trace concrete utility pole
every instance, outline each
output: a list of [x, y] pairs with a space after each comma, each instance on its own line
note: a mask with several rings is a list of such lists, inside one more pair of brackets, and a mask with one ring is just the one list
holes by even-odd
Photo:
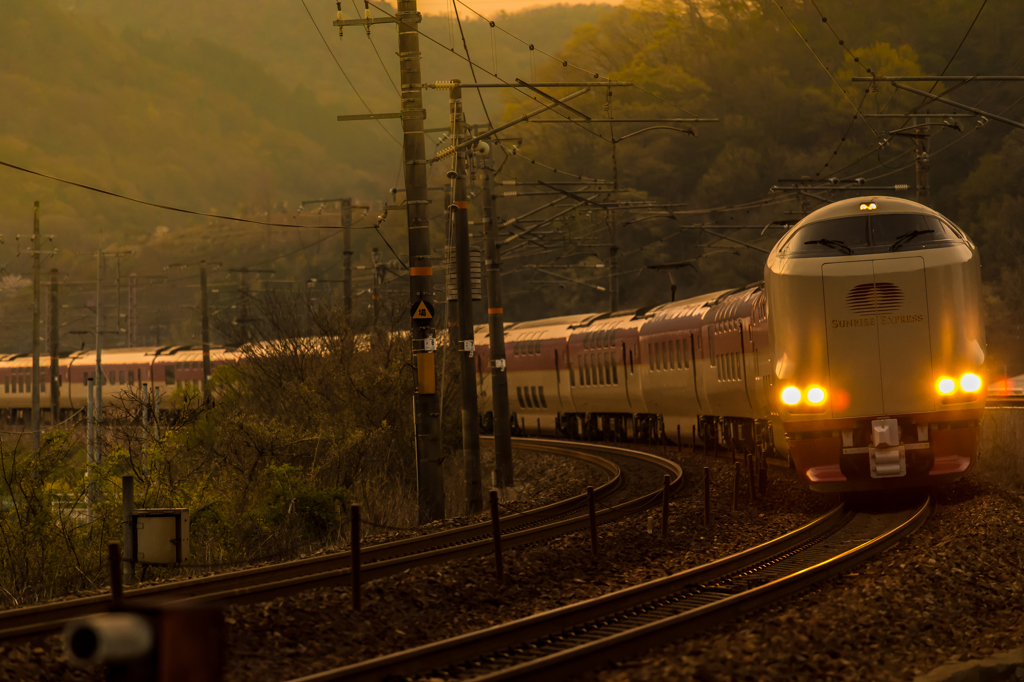
[[351, 228], [352, 222], [352, 199], [342, 199], [340, 202], [341, 224], [343, 231], [343, 315], [346, 327], [351, 327], [352, 305], [352, 232]]
[[128, 346], [133, 348], [137, 346], [137, 328], [138, 324], [137, 315], [137, 274], [133, 273], [129, 275], [128, 309], [127, 332], [128, 342]]
[[372, 247], [372, 254], [373, 275], [372, 284], [372, 295], [373, 323], [375, 331], [377, 325], [381, 304], [380, 298], [381, 270], [380, 253], [378, 247]]
[[[459, 150], [456, 154], [454, 201], [452, 207], [455, 234], [458, 304], [460, 371], [462, 400], [462, 429], [467, 506], [469, 513], [479, 513], [483, 507], [479, 441], [479, 416], [477, 404], [474, 340], [473, 311], [467, 188], [467, 156], [472, 153], [471, 147]], [[458, 145], [462, 140], [464, 129], [464, 113], [462, 109], [461, 89], [457, 80], [450, 92], [451, 123], [453, 144]]]
[[514, 486], [511, 440], [511, 430], [503, 319], [500, 252], [497, 244], [498, 230], [494, 201], [491, 161], [489, 157], [483, 166], [483, 217], [486, 239], [486, 251], [488, 314], [493, 425], [495, 456], [494, 485], [500, 489]]
[[412, 339], [417, 368], [416, 391], [414, 395], [414, 421], [419, 493], [419, 520], [424, 523], [444, 517], [444, 494], [442, 468], [440, 409], [436, 388], [435, 350], [436, 346], [433, 309], [433, 278], [429, 232], [427, 166], [425, 155], [424, 125], [425, 113], [422, 97], [419, 36], [416, 25], [420, 20], [416, 0], [399, 0], [397, 16], [399, 24], [399, 47], [405, 180], [409, 238], [409, 256]]
[[51, 424], [55, 425], [60, 422], [60, 393], [59, 350], [59, 314], [58, 269], [51, 269], [50, 276], [49, 334], [50, 378]]
[[[606, 211], [609, 228], [609, 282], [608, 287], [610, 299], [610, 312], [616, 312], [619, 306], [619, 298], [617, 258], [618, 247], [617, 240], [617, 211]], [[610, 138], [612, 146], [613, 180], [614, 198], [616, 203], [620, 202], [617, 157], [617, 148], [614, 131], [614, 123], [609, 122]], [[606, 109], [608, 118], [612, 120], [612, 88], [607, 88]]]
[[203, 376], [202, 381], [202, 389], [204, 401], [208, 401], [210, 397], [208, 385], [208, 380], [211, 372], [210, 357], [209, 312], [207, 276], [207, 269], [205, 260], [200, 262], [201, 317], [202, 353]]
[[102, 313], [101, 290], [104, 277], [104, 253], [98, 249], [97, 256], [96, 320], [95, 390], [95, 397], [93, 411], [94, 432], [93, 461], [97, 464], [102, 462], [101, 432], [102, 414], [102, 388], [105, 381], [102, 365]]
[[929, 173], [930, 165], [929, 146], [930, 131], [923, 118], [915, 118], [915, 124], [921, 127], [922, 131], [915, 136], [916, 188], [916, 201], [921, 204], [928, 205], [929, 189]]
[[41, 345], [40, 341], [41, 293], [41, 283], [40, 260], [41, 243], [39, 217], [39, 201], [35, 201], [34, 206], [34, 215], [32, 245], [33, 285], [32, 350], [33, 354], [32, 367], [32, 406], [31, 410], [32, 446], [33, 451], [38, 452], [40, 448], [41, 417], [40, 412], [40, 359]]

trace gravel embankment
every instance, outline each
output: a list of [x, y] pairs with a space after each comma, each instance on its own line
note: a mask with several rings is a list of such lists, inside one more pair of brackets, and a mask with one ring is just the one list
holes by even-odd
[[[636, 584], [728, 555], [797, 527], [830, 509], [836, 499], [808, 492], [786, 472], [773, 471], [769, 494], [751, 507], [746, 501], [746, 480], [738, 512], [731, 512], [732, 464], [726, 459], [683, 455], [688, 484], [671, 504], [669, 539], [660, 538], [660, 517], [654, 535], [647, 534], [647, 514], [601, 527], [598, 558], [591, 558], [588, 535], [577, 534], [532, 547], [506, 550], [506, 584], [496, 585], [490, 557], [415, 569], [365, 586], [362, 612], [353, 613], [348, 589], [316, 590], [267, 603], [227, 609], [230, 643], [227, 680], [285, 680], [463, 633]], [[955, 657], [978, 657], [1020, 644], [1024, 504], [1020, 497], [969, 479], [939, 494], [937, 512], [920, 532], [854, 573], [835, 580], [803, 598], [620, 665], [618, 669], [595, 672], [583, 678], [605, 681], [679, 679], [907, 679]], [[0, 651], [0, 679], [102, 679], [102, 675], [69, 670], [57, 652], [55, 637], [41, 647], [21, 646]], [[577, 494], [589, 477], [554, 456], [537, 455], [540, 473], [532, 485], [543, 487], [552, 479], [554, 498]], [[705, 465], [712, 469], [713, 526], [704, 527], [700, 471]], [[530, 499], [524, 471], [522, 500]]]
[[831, 581], [806, 596], [710, 632], [704, 636], [681, 641], [639, 660], [581, 678], [609, 682], [679, 679], [714, 680], [910, 680], [946, 662], [981, 658], [1018, 647], [1024, 642], [1024, 497], [970, 477], [936, 494], [937, 510], [920, 531], [854, 572]]

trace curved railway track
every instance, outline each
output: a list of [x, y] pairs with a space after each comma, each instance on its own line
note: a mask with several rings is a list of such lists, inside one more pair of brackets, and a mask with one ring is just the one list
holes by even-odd
[[[201, 603], [212, 605], [255, 603], [317, 587], [337, 587], [351, 584], [351, 553], [346, 551], [227, 573], [126, 590], [123, 596], [127, 602], [142, 600], [169, 603]], [[365, 582], [384, 577], [418, 566], [487, 554], [492, 551], [491, 522], [487, 520], [463, 527], [361, 548], [361, 581]], [[528, 438], [513, 440], [521, 448], [573, 457], [604, 471], [609, 479], [594, 491], [600, 499], [608, 499], [623, 489], [624, 481], [620, 466], [598, 453], [609, 453], [643, 462], [659, 471], [657, 487], [651, 492], [597, 513], [598, 523], [608, 523], [656, 504], [662, 497], [661, 476], [667, 472], [671, 477], [671, 492], [682, 484], [682, 468], [672, 461], [647, 453], [605, 446], [576, 443], [563, 443]], [[587, 495], [583, 494], [526, 512], [506, 514], [500, 520], [503, 547], [512, 547], [548, 539], [588, 527]], [[0, 641], [24, 639], [59, 631], [68, 620], [109, 610], [111, 603], [109, 594], [87, 597], [0, 611]]]
[[296, 682], [360, 681], [429, 678], [433, 680], [560, 680], [614, 660], [626, 659], [685, 635], [692, 634], [803, 591], [815, 583], [851, 569], [921, 527], [933, 507], [929, 497], [916, 507], [885, 511], [858, 510], [843, 504], [814, 522], [752, 549], [658, 580], [498, 626], [291, 681]]

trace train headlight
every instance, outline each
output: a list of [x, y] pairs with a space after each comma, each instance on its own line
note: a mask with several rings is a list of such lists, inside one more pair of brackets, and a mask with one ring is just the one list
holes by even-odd
[[795, 405], [801, 401], [801, 392], [796, 386], [789, 386], [784, 388], [781, 394], [781, 398], [784, 404], [789, 405]]
[[823, 388], [815, 386], [808, 389], [806, 396], [808, 402], [814, 405], [818, 405], [824, 402], [826, 397], [826, 393]]
[[942, 377], [937, 383], [937, 391], [943, 395], [948, 395], [953, 393], [956, 387], [956, 383], [951, 377]]
[[981, 379], [978, 375], [971, 373], [965, 373], [960, 379], [960, 387], [963, 391], [970, 392], [977, 392], [981, 387]]

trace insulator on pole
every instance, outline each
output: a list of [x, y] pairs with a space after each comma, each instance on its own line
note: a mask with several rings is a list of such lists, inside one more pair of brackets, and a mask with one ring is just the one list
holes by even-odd
[[[340, 23], [343, 19], [343, 13], [341, 8], [341, 4], [340, 0], [336, 2], [337, 10], [337, 21]], [[343, 26], [339, 25], [339, 39], [343, 37]]]

